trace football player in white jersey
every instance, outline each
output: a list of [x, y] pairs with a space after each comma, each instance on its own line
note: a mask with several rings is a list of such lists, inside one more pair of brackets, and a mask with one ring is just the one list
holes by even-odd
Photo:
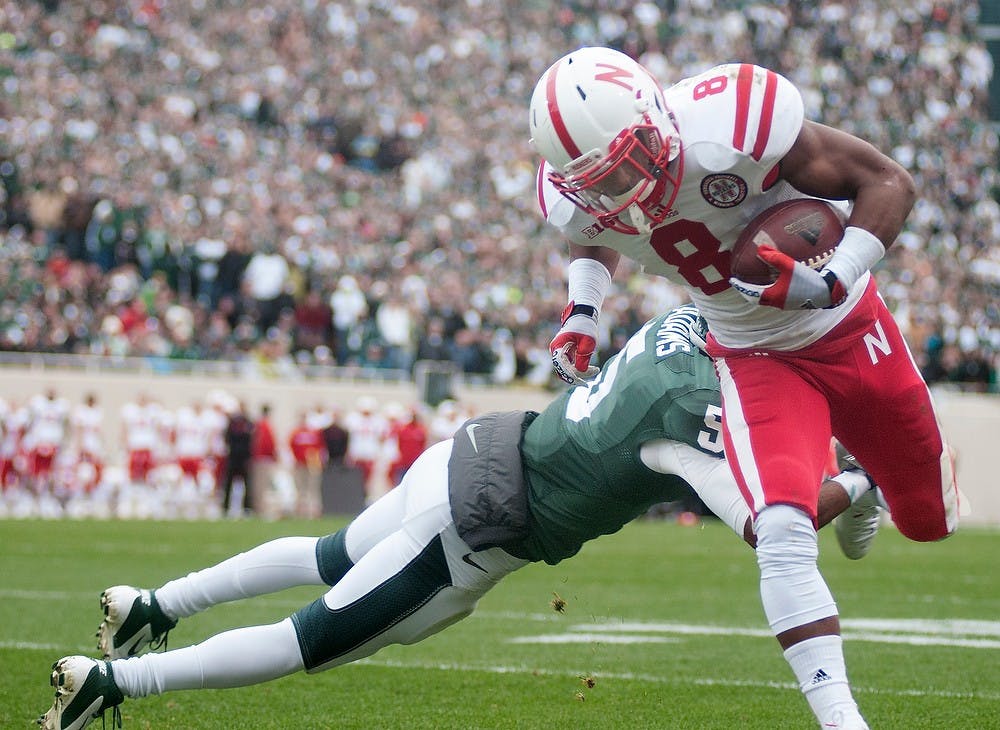
[[104, 415], [94, 393], [87, 393], [82, 402], [76, 405], [71, 416], [78, 466], [90, 465], [87, 469], [79, 469], [81, 474], [86, 473], [88, 476], [83, 485], [85, 492], [90, 494], [100, 482], [105, 462], [105, 453], [103, 435]]
[[15, 402], [3, 405], [2, 422], [0, 426], [0, 491], [5, 491], [9, 488], [14, 486], [21, 487], [24, 479], [24, 468], [23, 439], [30, 421], [30, 413], [26, 405]]
[[124, 404], [121, 411], [123, 439], [127, 453], [129, 479], [133, 485], [144, 485], [155, 464], [155, 452], [160, 439], [159, 427], [161, 406], [150, 399], [146, 393], [140, 393], [135, 400]]
[[32, 397], [29, 402], [30, 422], [23, 440], [30, 450], [29, 469], [32, 485], [38, 494], [48, 492], [52, 487], [52, 473], [55, 462], [65, 444], [69, 419], [70, 405], [66, 399], [58, 396], [54, 390], [49, 389], [44, 393]]
[[[850, 692], [842, 650], [837, 607], [817, 567], [816, 500], [831, 434], [841, 440], [881, 487], [899, 530], [914, 541], [944, 539], [958, 527], [958, 496], [950, 450], [943, 438], [929, 392], [869, 272], [898, 235], [915, 199], [914, 181], [899, 164], [858, 138], [804, 118], [802, 96], [788, 80], [772, 71], [745, 63], [723, 64], [664, 89], [646, 69], [624, 54], [607, 48], [581, 48], [557, 60], [541, 77], [531, 98], [529, 120], [532, 144], [544, 160], [538, 176], [538, 199], [546, 219], [569, 239], [568, 305], [550, 347], [557, 372], [569, 383], [588, 376], [597, 333], [597, 318], [620, 256], [634, 259], [647, 271], [682, 285], [710, 324], [709, 352], [715, 359], [723, 394], [725, 448], [731, 469], [755, 517], [763, 610], [822, 727], [867, 728]], [[827, 265], [817, 272], [772, 249], [761, 256], [780, 273], [775, 284], [751, 285], [729, 275], [730, 249], [741, 231], [760, 211], [797, 196], [841, 201], [847, 214], [844, 237]]]
[[212, 427], [202, 403], [196, 399], [190, 406], [181, 407], [175, 414], [175, 442], [174, 449], [177, 462], [184, 482], [195, 488], [201, 483], [202, 473], [206, 466], [210, 453]]

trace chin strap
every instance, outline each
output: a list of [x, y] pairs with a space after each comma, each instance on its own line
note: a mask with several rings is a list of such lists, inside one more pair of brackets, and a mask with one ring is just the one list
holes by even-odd
[[638, 204], [634, 203], [628, 207], [629, 217], [633, 225], [641, 235], [647, 235], [651, 232], [652, 228], [648, 217]]

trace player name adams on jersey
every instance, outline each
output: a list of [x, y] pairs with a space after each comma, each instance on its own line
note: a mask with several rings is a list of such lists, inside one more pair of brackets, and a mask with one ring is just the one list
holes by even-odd
[[744, 227], [761, 211], [789, 198], [806, 197], [778, 176], [780, 161], [793, 145], [804, 123], [804, 106], [801, 95], [792, 83], [777, 73], [751, 64], [724, 64], [681, 81], [663, 91], [682, 141], [682, 180], [668, 217], [649, 233], [629, 234], [608, 229], [560, 194], [547, 178], [552, 167], [543, 164], [537, 179], [538, 199], [544, 218], [574, 244], [608, 246], [642, 265], [645, 271], [684, 285], [711, 326], [714, 337], [726, 347], [756, 346], [782, 350], [802, 347], [819, 338], [849, 313], [866, 286], [856, 284], [844, 306], [833, 309], [785, 312], [748, 303], [729, 283], [729, 252]]
[[615, 532], [657, 503], [676, 500], [691, 493], [689, 485], [680, 477], [656, 473], [640, 460], [640, 448], [644, 443], [664, 439], [680, 442], [721, 458], [721, 413], [718, 384], [711, 360], [694, 345], [687, 334], [693, 307], [684, 307], [648, 321], [606, 365], [592, 384], [574, 387], [558, 398], [533, 421], [524, 434], [522, 454], [527, 480], [530, 535], [519, 543], [504, 548], [518, 557], [554, 564], [578, 552], [584, 541]]

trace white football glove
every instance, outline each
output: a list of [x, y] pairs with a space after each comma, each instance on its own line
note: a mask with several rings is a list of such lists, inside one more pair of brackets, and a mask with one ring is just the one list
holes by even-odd
[[761, 246], [757, 252], [759, 257], [780, 272], [777, 280], [769, 285], [756, 285], [730, 277], [730, 284], [750, 302], [786, 310], [799, 309], [833, 308], [843, 303], [856, 282], [884, 256], [885, 248], [880, 239], [867, 230], [854, 226], [848, 226], [833, 256], [821, 270], [816, 271], [771, 247]]
[[597, 367], [589, 364], [596, 347], [597, 331], [597, 308], [587, 305], [576, 305], [571, 301], [564, 310], [562, 316], [562, 327], [550, 343], [549, 347], [554, 369], [562, 380], [572, 385], [584, 384], [601, 370]]
[[847, 290], [835, 273], [827, 268], [817, 271], [771, 247], [761, 245], [757, 251], [759, 257], [779, 272], [777, 280], [773, 284], [761, 285], [746, 282], [734, 277], [729, 282], [744, 298], [753, 303], [785, 310], [831, 308], [842, 304], [847, 295]]

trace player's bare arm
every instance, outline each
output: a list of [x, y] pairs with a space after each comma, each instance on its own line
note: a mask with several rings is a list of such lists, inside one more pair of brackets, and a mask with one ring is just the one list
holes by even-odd
[[734, 278], [729, 281], [750, 302], [788, 310], [836, 307], [843, 303], [854, 286], [880, 260], [899, 234], [915, 199], [915, 184], [904, 168], [866, 142], [851, 135], [817, 123], [805, 121], [793, 145], [780, 163], [781, 177], [801, 192], [822, 198], [854, 201], [852, 211], [837, 249], [827, 264], [819, 271], [811, 270], [778, 251], [764, 248], [757, 255], [779, 272], [776, 283], [764, 286], [755, 286]]
[[572, 260], [587, 258], [597, 261], [604, 265], [612, 276], [614, 276], [621, 255], [613, 249], [602, 246], [586, 246], [569, 242], [569, 252]]
[[781, 162], [781, 177], [803, 193], [829, 199], [854, 200], [854, 206], [847, 224], [872, 232], [887, 249], [899, 234], [915, 200], [915, 184], [909, 173], [900, 165], [867, 142], [849, 134], [815, 122], [806, 121], [795, 143]]

